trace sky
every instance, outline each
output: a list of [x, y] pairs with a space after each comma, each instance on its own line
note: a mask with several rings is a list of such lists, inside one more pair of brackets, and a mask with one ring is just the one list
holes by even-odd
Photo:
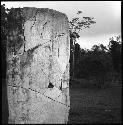
[[121, 35], [121, 1], [10, 1], [4, 2], [4, 1], [0, 3], [3, 4], [5, 4], [5, 7], [9, 8], [14, 7], [12, 8], [23, 7], [29, 7], [44, 8], [48, 8], [53, 9], [66, 14], [67, 15], [69, 20], [70, 20], [75, 17], [77, 17], [77, 13], [78, 11], [82, 11], [82, 14], [78, 16], [80, 17], [80, 18], [84, 16], [94, 17], [94, 21], [96, 21], [96, 24], [93, 25], [89, 28], [84, 29], [79, 33], [80, 37], [77, 41], [80, 44], [81, 48], [91, 49], [92, 46], [96, 44], [97, 46], [99, 43], [104, 45], [107, 46], [109, 42], [109, 38], [113, 37], [114, 36]]

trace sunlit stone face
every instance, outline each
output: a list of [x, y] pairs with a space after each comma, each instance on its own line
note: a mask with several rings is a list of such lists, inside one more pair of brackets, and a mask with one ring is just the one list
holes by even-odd
[[[67, 123], [68, 119], [69, 111], [70, 107], [69, 90], [69, 55], [70, 57], [69, 48], [69, 43], [68, 20], [65, 14], [53, 10], [45, 9], [27, 8], [23, 8], [23, 13], [25, 14], [24, 31], [24, 40], [23, 44], [15, 55], [10, 55], [13, 57], [8, 60], [14, 59], [11, 61], [11, 65], [8, 71], [8, 91], [9, 115], [9, 123], [13, 122], [14, 123], [26, 124], [27, 123], [31, 124], [36, 123], [42, 124], [43, 123], [48, 124], [48, 123], [52, 124], [59, 123]], [[16, 71], [16, 76], [15, 74]]]

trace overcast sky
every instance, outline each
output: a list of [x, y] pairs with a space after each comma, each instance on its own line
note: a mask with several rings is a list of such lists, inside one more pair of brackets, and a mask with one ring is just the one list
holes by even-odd
[[83, 12], [80, 17], [81, 19], [81, 16], [87, 16], [94, 17], [94, 19], [96, 22], [96, 24], [92, 25], [91, 28], [87, 29], [83, 29], [80, 33], [80, 37], [78, 41], [79, 45], [80, 43], [81, 48], [86, 48], [90, 49], [94, 44], [98, 44], [101, 43], [105, 45], [107, 45], [109, 41], [109, 38], [116, 35], [121, 35], [121, 1], [20, 1], [22, 2], [16, 1], [18, 2], [13, 1], [9, 2], [1, 2], [1, 4], [5, 4], [7, 8], [15, 7], [13, 8], [22, 7], [31, 7], [44, 8], [48, 8], [52, 9], [65, 13], [70, 21], [72, 18], [77, 16], [77, 11], [81, 11]]

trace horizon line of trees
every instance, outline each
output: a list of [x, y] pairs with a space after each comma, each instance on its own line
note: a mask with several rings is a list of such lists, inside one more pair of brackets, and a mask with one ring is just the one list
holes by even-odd
[[[111, 79], [109, 81], [113, 80], [113, 79], [117, 80], [121, 80], [121, 67], [122, 61], [121, 63], [122, 47], [122, 41], [119, 39], [121, 38], [120, 35], [118, 36], [116, 36], [116, 41], [113, 37], [109, 39], [109, 44], [107, 47], [102, 44], [94, 45], [93, 45], [91, 49], [87, 49], [81, 48], [79, 44], [77, 42], [75, 45], [74, 60], [74, 68], [70, 73], [72, 77], [73, 73], [74, 71], [74, 78], [92, 79], [96, 79], [100, 81], [104, 84], [105, 80]], [[73, 59], [71, 57], [70, 62], [72, 62], [73, 64]]]

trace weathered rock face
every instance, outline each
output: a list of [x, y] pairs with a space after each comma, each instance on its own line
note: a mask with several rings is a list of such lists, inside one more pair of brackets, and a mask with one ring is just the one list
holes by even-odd
[[31, 123], [50, 123], [54, 124], [59, 123], [67, 123], [68, 119], [70, 105], [69, 90], [69, 59], [70, 53], [69, 30], [68, 19], [65, 14], [63, 14], [54, 10], [48, 9], [24, 8], [23, 7], [23, 12], [25, 21], [23, 26], [24, 30], [24, 43], [14, 56], [9, 51], [7, 59], [8, 61], [7, 79], [8, 87], [8, 92], [9, 114], [9, 123], [21, 124], [26, 123], [30, 124]]

